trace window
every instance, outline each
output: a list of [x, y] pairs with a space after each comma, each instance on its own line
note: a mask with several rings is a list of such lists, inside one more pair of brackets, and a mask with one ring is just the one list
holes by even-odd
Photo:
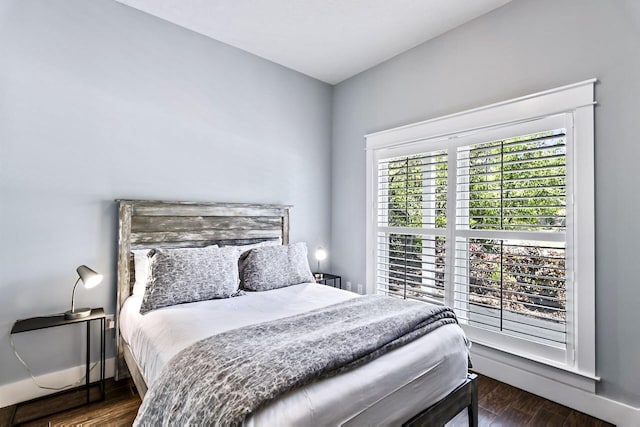
[[378, 194], [378, 219], [377, 242], [378, 247], [377, 274], [379, 289], [391, 295], [428, 301], [444, 304], [445, 250], [445, 235], [436, 233], [436, 230], [444, 231], [446, 225], [447, 175], [447, 154], [445, 150], [412, 155], [380, 160], [378, 166], [379, 179]]
[[452, 306], [468, 336], [475, 342], [588, 376], [594, 376], [593, 297], [593, 80], [450, 116], [367, 136], [368, 164], [368, 250], [367, 263], [369, 292], [377, 292], [399, 297]]

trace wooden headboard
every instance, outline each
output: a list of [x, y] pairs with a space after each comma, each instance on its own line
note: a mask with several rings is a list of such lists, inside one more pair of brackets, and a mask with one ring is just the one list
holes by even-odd
[[125, 344], [119, 331], [119, 321], [120, 309], [131, 293], [134, 280], [133, 255], [131, 251], [137, 249], [199, 247], [217, 244], [221, 246], [249, 244], [269, 240], [278, 240], [285, 244], [289, 242], [289, 205], [216, 203], [133, 200], [117, 200], [119, 207], [116, 324], [116, 351], [115, 380], [129, 376], [124, 354]]

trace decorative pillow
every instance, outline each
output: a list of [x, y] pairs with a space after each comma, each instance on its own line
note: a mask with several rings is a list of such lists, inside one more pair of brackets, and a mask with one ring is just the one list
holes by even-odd
[[148, 279], [148, 271], [149, 261], [148, 254], [150, 250], [148, 249], [143, 249], [141, 250], [133, 250], [132, 252], [134, 256], [134, 275], [135, 280], [133, 288], [132, 295], [137, 296], [144, 296], [145, 291]]
[[[239, 250], [240, 258], [245, 253], [250, 250], [260, 247], [271, 246], [280, 246], [281, 244], [280, 240], [269, 240], [271, 241], [266, 241], [250, 244], [242, 245], [238, 245], [224, 246], [227, 247], [234, 247]], [[239, 262], [239, 277], [242, 278], [243, 274], [243, 265]]]
[[307, 256], [307, 248], [305, 243], [297, 243], [289, 245], [267, 246], [255, 248], [242, 254], [239, 262], [243, 289], [257, 291], [264, 291], [304, 283], [313, 283], [314, 279], [309, 267]]
[[[134, 284], [132, 292], [132, 295], [143, 297], [148, 282], [149, 270], [149, 253], [152, 249], [139, 249], [131, 251], [134, 256]], [[213, 245], [209, 247], [217, 247], [217, 245]], [[177, 250], [182, 250], [182, 248], [178, 248]]]
[[219, 248], [215, 246], [201, 248], [165, 249], [154, 249], [149, 252], [150, 262], [149, 280], [140, 309], [141, 314], [160, 308], [178, 304], [220, 298], [228, 298], [238, 294], [238, 260], [239, 252], [235, 247]]

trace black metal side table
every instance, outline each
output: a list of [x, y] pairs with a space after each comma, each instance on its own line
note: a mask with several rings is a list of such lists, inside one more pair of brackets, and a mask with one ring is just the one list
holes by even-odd
[[[104, 400], [105, 396], [105, 352], [106, 316], [103, 308], [93, 308], [89, 316], [75, 319], [66, 319], [64, 314], [59, 314], [48, 316], [30, 318], [16, 321], [11, 331], [11, 334], [20, 333], [54, 327], [80, 323], [86, 323], [86, 351], [85, 384], [78, 387], [65, 390], [59, 392], [16, 404], [10, 422], [14, 426], [15, 416], [19, 407], [28, 405], [42, 400], [49, 399], [75, 391], [86, 389], [86, 398], [83, 403], [73, 406], [64, 408], [48, 414], [38, 414], [37, 417], [25, 420], [20, 420], [20, 423], [28, 422], [60, 412], [75, 408], [95, 402]], [[91, 346], [91, 330], [90, 325], [93, 320], [98, 320], [100, 323], [100, 378], [99, 382], [93, 384], [90, 382]], [[91, 390], [96, 384], [99, 385], [100, 392], [99, 399], [91, 400]]]
[[314, 273], [314, 277], [317, 283], [321, 284], [328, 285], [342, 289], [341, 276], [331, 274], [327, 273]]

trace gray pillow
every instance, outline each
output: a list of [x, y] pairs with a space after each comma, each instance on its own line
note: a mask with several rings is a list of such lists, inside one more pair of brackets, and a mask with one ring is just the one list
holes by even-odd
[[213, 246], [202, 248], [163, 249], [154, 249], [149, 252], [149, 280], [144, 295], [140, 310], [141, 314], [160, 308], [185, 303], [222, 298], [228, 298], [238, 294], [238, 260], [239, 252], [235, 247], [221, 248]]
[[[240, 245], [229, 245], [239, 249], [240, 258], [246, 252], [253, 249], [260, 247], [269, 246], [280, 246], [281, 244], [280, 240], [270, 240], [252, 244]], [[239, 276], [241, 279], [243, 275], [242, 264], [239, 264]], [[225, 246], [228, 247], [230, 246]]]
[[243, 289], [254, 291], [264, 291], [304, 283], [311, 283], [315, 281], [309, 267], [307, 256], [307, 248], [305, 242], [279, 246], [267, 246], [255, 248], [242, 254], [239, 261]]

